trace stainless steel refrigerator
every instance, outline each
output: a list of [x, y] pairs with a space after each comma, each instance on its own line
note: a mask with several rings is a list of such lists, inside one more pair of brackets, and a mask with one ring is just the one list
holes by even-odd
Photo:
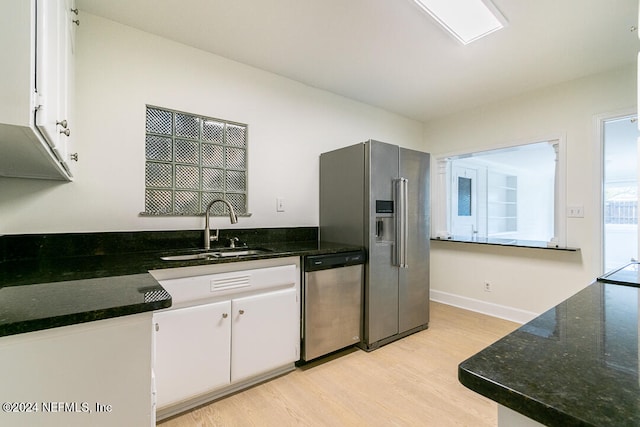
[[321, 154], [320, 159], [320, 240], [360, 245], [367, 250], [367, 261], [365, 268], [363, 311], [364, 315], [361, 347], [370, 350], [428, 327], [429, 317], [429, 190], [430, 154], [372, 140], [362, 143]]

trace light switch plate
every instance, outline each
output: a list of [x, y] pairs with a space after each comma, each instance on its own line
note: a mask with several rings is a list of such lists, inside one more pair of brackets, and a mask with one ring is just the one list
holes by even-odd
[[276, 201], [276, 211], [279, 212], [283, 212], [285, 211], [284, 200], [283, 198], [277, 198]]

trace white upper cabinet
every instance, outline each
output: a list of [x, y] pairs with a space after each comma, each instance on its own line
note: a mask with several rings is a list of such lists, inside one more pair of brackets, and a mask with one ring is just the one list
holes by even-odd
[[77, 11], [73, 0], [9, 0], [2, 2], [2, 12], [0, 16], [0, 47], [5, 54], [3, 65], [3, 77], [0, 81], [0, 176], [66, 180], [73, 178], [72, 158], [77, 159], [71, 147], [74, 132], [72, 110], [74, 32], [78, 22]]

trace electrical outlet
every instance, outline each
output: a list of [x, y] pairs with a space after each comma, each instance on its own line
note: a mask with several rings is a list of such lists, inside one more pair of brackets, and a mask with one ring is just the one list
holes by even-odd
[[484, 291], [486, 292], [490, 292], [492, 291], [491, 284], [489, 281], [485, 281], [484, 284]]
[[583, 218], [584, 216], [584, 206], [567, 206], [567, 216], [573, 218]]
[[277, 198], [276, 201], [276, 211], [279, 212], [284, 212], [285, 210], [285, 203], [283, 198]]

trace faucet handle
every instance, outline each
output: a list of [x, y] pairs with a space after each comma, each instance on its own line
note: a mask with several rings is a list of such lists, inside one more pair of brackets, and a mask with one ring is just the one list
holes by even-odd
[[229, 247], [231, 248], [235, 248], [236, 242], [239, 242], [239, 238], [238, 237], [234, 237], [229, 239]]

